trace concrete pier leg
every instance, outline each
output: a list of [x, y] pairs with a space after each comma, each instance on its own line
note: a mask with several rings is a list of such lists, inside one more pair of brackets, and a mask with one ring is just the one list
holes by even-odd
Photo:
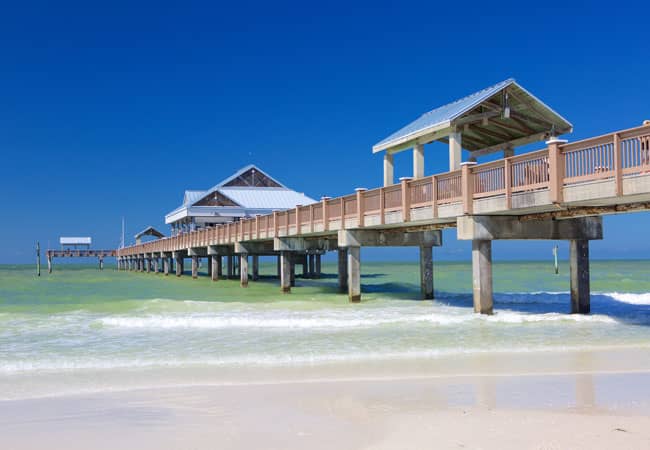
[[281, 277], [281, 263], [282, 257], [280, 256], [278, 256], [277, 261], [277, 270], [276, 268], [277, 278], [280, 279]]
[[315, 256], [315, 278], [320, 279], [321, 277], [321, 256], [322, 255], [318, 254], [316, 255]]
[[99, 260], [99, 269], [100, 271], [103, 270], [104, 266], [104, 262], [103, 258], [100, 257]]
[[233, 255], [228, 255], [227, 258], [227, 278], [231, 280], [234, 276], [234, 264]]
[[159, 263], [158, 258], [154, 258], [153, 260], [154, 266], [154, 273], [156, 273], [156, 275], [159, 271]]
[[348, 293], [350, 302], [360, 302], [361, 298], [360, 271], [360, 247], [348, 247]]
[[347, 248], [338, 248], [338, 276], [339, 292], [344, 293], [348, 290], [347, 273], [348, 272], [347, 265], [347, 256], [348, 252]]
[[281, 291], [284, 293], [290, 293], [291, 289], [291, 253], [287, 252], [282, 252], [279, 258], [280, 264], [280, 277]]
[[570, 240], [570, 279], [571, 301], [571, 313], [590, 314], [590, 279], [589, 256], [589, 240]]
[[304, 255], [303, 259], [302, 260], [302, 270], [303, 268], [302, 277], [304, 278], [308, 278], [309, 276], [309, 256], [311, 255]]
[[144, 261], [145, 268], [145, 272], [148, 273], [150, 272], [151, 262], [152, 261], [148, 258], [145, 258]]
[[422, 299], [433, 299], [434, 297], [433, 263], [433, 256], [432, 247], [426, 246], [422, 246], [420, 249], [420, 280]]
[[220, 276], [219, 272], [220, 266], [220, 262], [221, 256], [217, 255], [212, 255], [210, 258], [211, 262], [210, 267], [210, 273], [212, 281], [218, 281]]
[[168, 276], [169, 274], [169, 258], [165, 257], [163, 257], [162, 260], [163, 268], [163, 272], [165, 276]]
[[52, 259], [49, 255], [47, 258], [48, 272], [49, 273], [51, 274], [52, 272]]
[[222, 278], [223, 276], [223, 259], [221, 255], [218, 255], [216, 260], [217, 266], [217, 274], [218, 278]]
[[176, 260], [176, 276], [180, 277], [182, 276], [183, 268], [183, 261], [182, 257], [177, 257]]
[[198, 256], [192, 256], [191, 259], [191, 266], [192, 278], [196, 279], [197, 277], [198, 279]]
[[308, 256], [309, 258], [308, 263], [309, 267], [308, 272], [308, 276], [311, 278], [315, 278], [315, 254], [309, 254]]
[[213, 269], [212, 271], [213, 265], [213, 258], [209, 256], [207, 258], [207, 273], [212, 279], [212, 275]]
[[472, 264], [473, 286], [473, 294], [474, 312], [489, 315], [493, 313], [492, 267], [491, 249], [492, 245], [492, 240], [472, 240]]
[[248, 254], [241, 254], [240, 257], [240, 286], [244, 288], [248, 287]]
[[259, 278], [259, 255], [253, 255], [252, 258], [252, 263], [253, 267], [252, 272], [252, 277], [253, 281], [257, 281]]

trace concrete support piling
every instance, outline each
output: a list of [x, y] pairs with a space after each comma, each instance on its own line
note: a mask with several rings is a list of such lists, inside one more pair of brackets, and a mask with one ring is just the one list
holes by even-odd
[[472, 240], [472, 263], [473, 285], [473, 296], [474, 312], [478, 313], [491, 315], [493, 311], [492, 267], [492, 258], [491, 254], [492, 244], [492, 240]]
[[192, 278], [194, 279], [198, 278], [198, 256], [192, 256], [191, 259], [191, 266]]
[[347, 258], [348, 248], [338, 248], [338, 277], [339, 293], [345, 293], [348, 289], [348, 284], [347, 275], [348, 269], [347, 270], [348, 263]]
[[284, 293], [290, 293], [291, 289], [291, 252], [282, 252], [279, 258], [280, 262], [280, 277], [281, 291]]
[[234, 256], [232, 255], [228, 255], [227, 258], [227, 278], [231, 280], [234, 276]]
[[212, 278], [212, 274], [213, 268], [212, 270], [213, 264], [213, 258], [209, 256], [207, 258], [207, 271], [208, 275]]
[[252, 277], [253, 281], [257, 281], [259, 278], [259, 255], [253, 255], [252, 258]]
[[571, 303], [571, 313], [590, 314], [590, 279], [589, 256], [589, 241], [582, 239], [570, 241], [570, 281]]
[[176, 257], [176, 275], [177, 277], [181, 277], [183, 273], [183, 258], [179, 256], [180, 257]]
[[164, 256], [162, 257], [163, 271], [164, 275], [167, 276], [169, 275], [170, 267], [170, 258]]
[[153, 270], [156, 275], [159, 271], [159, 262], [157, 257], [156, 257], [154, 258], [153, 259]]
[[433, 254], [432, 247], [426, 246], [422, 246], [420, 249], [420, 280], [422, 299], [433, 299], [434, 297], [433, 265]]
[[218, 281], [220, 276], [221, 256], [219, 255], [212, 255], [209, 259], [211, 260], [210, 269], [211, 280], [214, 281]]
[[322, 278], [321, 277], [321, 254], [317, 254], [315, 258], [315, 277], [318, 279]]
[[47, 257], [48, 273], [51, 274], [52, 272], [52, 257], [48, 255]]
[[248, 287], [248, 254], [241, 254], [239, 259], [240, 263], [239, 265], [240, 269], [240, 286], [244, 288]]
[[309, 265], [310, 261], [310, 255], [305, 255], [302, 259], [302, 277], [304, 278], [308, 278], [310, 274], [310, 269]]
[[309, 254], [308, 257], [309, 258], [308, 263], [309, 268], [308, 269], [308, 276], [311, 278], [315, 278], [315, 254]]
[[348, 294], [350, 302], [360, 302], [361, 298], [360, 269], [360, 247], [348, 247], [348, 278]]
[[104, 261], [102, 257], [100, 257], [99, 260], [99, 270], [103, 270], [104, 266]]

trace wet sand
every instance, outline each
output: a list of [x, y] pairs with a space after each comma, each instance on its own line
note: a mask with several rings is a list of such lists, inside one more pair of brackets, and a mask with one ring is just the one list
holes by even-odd
[[3, 449], [67, 448], [72, 449], [253, 449], [413, 449], [428, 448], [539, 449], [650, 448], [650, 372], [610, 374], [594, 373], [527, 375], [442, 376], [411, 378], [299, 381], [213, 386], [198, 386], [146, 389], [6, 401], [0, 402], [0, 438]]

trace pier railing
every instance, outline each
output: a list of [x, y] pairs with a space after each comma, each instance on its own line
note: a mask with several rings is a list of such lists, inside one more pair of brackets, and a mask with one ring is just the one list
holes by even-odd
[[238, 241], [267, 239], [313, 233], [326, 233], [340, 229], [408, 222], [427, 219], [450, 220], [460, 215], [473, 213], [475, 201], [484, 201], [492, 198], [505, 199], [504, 206], [494, 211], [511, 210], [513, 197], [547, 191], [551, 203], [562, 203], [564, 187], [580, 184], [594, 183], [603, 180], [614, 180], [615, 196], [623, 195], [623, 178], [650, 172], [650, 127], [643, 126], [571, 143], [563, 141], [549, 141], [545, 149], [478, 165], [465, 165], [459, 170], [416, 179], [401, 179], [400, 183], [371, 190], [357, 190], [356, 194], [335, 198], [324, 198], [319, 202], [263, 216], [258, 216], [125, 248], [119, 250], [119, 256], [159, 252], [168, 252], [195, 247], [233, 244]]

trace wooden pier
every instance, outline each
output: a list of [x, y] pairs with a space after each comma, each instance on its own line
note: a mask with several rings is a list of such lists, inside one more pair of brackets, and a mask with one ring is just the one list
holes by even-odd
[[[442, 245], [441, 228], [456, 227], [458, 239], [472, 241], [474, 311], [489, 314], [493, 312], [491, 242], [498, 239], [541, 239], [570, 241], [571, 287], [572, 312], [589, 313], [589, 240], [603, 238], [602, 215], [645, 210], [650, 209], [650, 127], [643, 126], [571, 143], [556, 139], [549, 140], [545, 149], [483, 164], [463, 163], [459, 170], [417, 178], [401, 178], [399, 183], [371, 190], [357, 189], [355, 193], [337, 198], [324, 198], [317, 203], [183, 234], [117, 250], [118, 269], [143, 270], [154, 262], [157, 273], [161, 259], [164, 273], [168, 274], [175, 259], [180, 277], [185, 258], [191, 258], [193, 276], [200, 258], [210, 258], [212, 279], [216, 281], [221, 275], [221, 256], [239, 259], [241, 286], [248, 286], [248, 258], [275, 254], [279, 258], [281, 291], [290, 293], [296, 260], [329, 251], [338, 251], [339, 285], [354, 303], [361, 300], [360, 269], [360, 248], [366, 246], [412, 246], [420, 248], [421, 289], [423, 298], [433, 298], [433, 247]], [[414, 150], [414, 168], [422, 155]]]
[[54, 258], [86, 258], [90, 257], [94, 258], [98, 258], [98, 266], [101, 271], [104, 267], [104, 259], [108, 257], [117, 257], [117, 250], [104, 250], [82, 249], [62, 249], [60, 250], [47, 250], [46, 255], [48, 267], [48, 273], [52, 273], [53, 261]]

